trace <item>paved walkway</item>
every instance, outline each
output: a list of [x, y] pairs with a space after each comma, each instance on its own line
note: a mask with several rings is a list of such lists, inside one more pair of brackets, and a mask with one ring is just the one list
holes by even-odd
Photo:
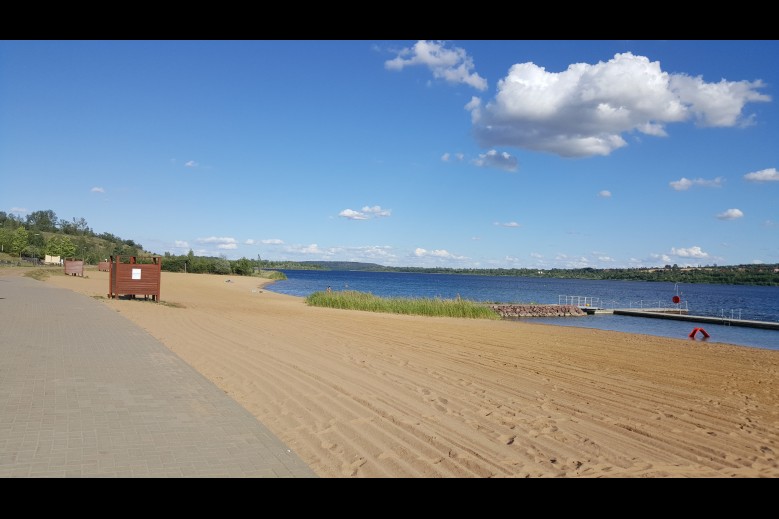
[[316, 477], [315, 473], [251, 414], [145, 331], [95, 299], [28, 278], [15, 276], [0, 276], [0, 478], [102, 477], [150, 478], [229, 477]]

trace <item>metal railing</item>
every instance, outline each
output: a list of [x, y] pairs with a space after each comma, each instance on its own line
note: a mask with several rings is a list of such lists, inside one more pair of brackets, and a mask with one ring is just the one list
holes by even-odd
[[680, 313], [683, 311], [688, 312], [687, 300], [670, 306], [665, 301], [661, 300], [656, 301], [654, 300], [640, 300], [629, 303], [629, 308], [634, 309], [634, 308], [645, 309], [653, 309], [668, 312], [678, 311]]
[[601, 308], [601, 301], [599, 297], [583, 296], [558, 295], [558, 305], [568, 305], [582, 307]]

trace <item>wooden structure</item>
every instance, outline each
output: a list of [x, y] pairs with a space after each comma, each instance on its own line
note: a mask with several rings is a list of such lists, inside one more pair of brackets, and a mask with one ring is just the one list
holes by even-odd
[[98, 271], [101, 271], [110, 272], [110, 268], [111, 262], [109, 261], [100, 261], [98, 264]]
[[84, 260], [68, 259], [64, 259], [64, 272], [66, 275], [79, 276], [83, 277], [84, 273]]
[[135, 256], [125, 257], [126, 262], [122, 262], [122, 256], [111, 256], [109, 275], [109, 298], [116, 298], [123, 294], [130, 297], [143, 296], [146, 300], [150, 297], [155, 301], [159, 301], [161, 280], [161, 256], [150, 256], [151, 263], [138, 263]]

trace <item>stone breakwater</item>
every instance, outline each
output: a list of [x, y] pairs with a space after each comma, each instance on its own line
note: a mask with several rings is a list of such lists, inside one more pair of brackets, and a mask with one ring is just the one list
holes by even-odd
[[574, 317], [588, 315], [582, 309], [574, 305], [569, 305], [511, 304], [494, 304], [490, 307], [504, 318], [521, 317]]

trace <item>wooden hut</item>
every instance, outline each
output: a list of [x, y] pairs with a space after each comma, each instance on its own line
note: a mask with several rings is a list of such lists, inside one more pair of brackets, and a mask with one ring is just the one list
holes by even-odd
[[159, 301], [161, 280], [161, 256], [152, 256], [141, 262], [134, 256], [125, 257], [119, 256], [111, 256], [110, 262], [109, 287], [108, 298], [116, 298], [122, 295], [133, 297], [142, 296], [146, 299], [150, 298], [155, 301]]
[[65, 259], [63, 265], [64, 263], [64, 274], [74, 276], [79, 276], [83, 277], [84, 273], [84, 260], [69, 259]]

